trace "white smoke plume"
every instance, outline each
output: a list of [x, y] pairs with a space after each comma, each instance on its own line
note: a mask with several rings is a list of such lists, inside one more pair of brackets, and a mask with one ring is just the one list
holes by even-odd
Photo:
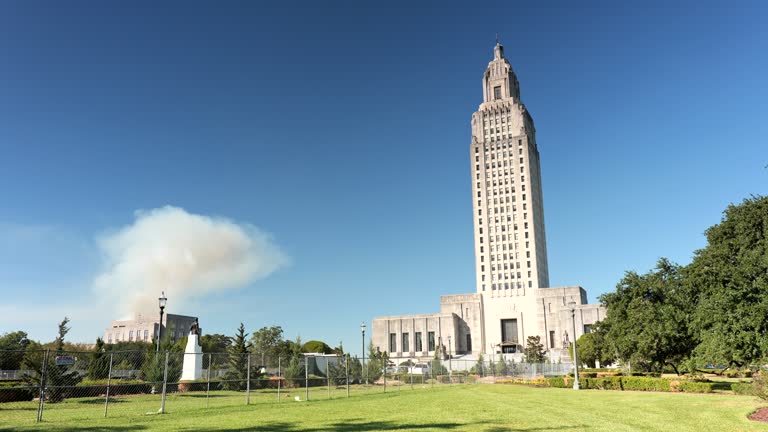
[[179, 207], [168, 206], [146, 211], [137, 211], [134, 223], [97, 239], [104, 257], [105, 269], [94, 281], [94, 288], [100, 297], [112, 305], [118, 305], [124, 319], [136, 313], [156, 313], [158, 295], [164, 290], [176, 313], [185, 313], [181, 309], [188, 300], [243, 286], [267, 276], [287, 263], [287, 258], [265, 233], [250, 224], [239, 224], [224, 218], [192, 214]]

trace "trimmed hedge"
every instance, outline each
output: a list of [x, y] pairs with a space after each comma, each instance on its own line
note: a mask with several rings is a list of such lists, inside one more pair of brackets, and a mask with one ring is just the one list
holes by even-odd
[[[110, 383], [110, 396], [142, 394], [147, 394], [151, 393], [152, 384], [139, 380], [117, 380], [113, 379]], [[70, 390], [70, 395], [67, 397], [98, 397], [106, 394], [107, 386], [107, 379], [97, 380], [86, 380], [79, 383], [75, 388]]]
[[713, 389], [714, 383], [710, 382], [702, 382], [686, 381], [682, 381], [679, 385], [678, 390], [683, 392], [700, 393], [712, 393]]
[[731, 383], [731, 389], [735, 394], [742, 395], [753, 395], [755, 394], [753, 386], [751, 383]]
[[27, 386], [27, 384], [22, 381], [14, 380], [10, 381], [0, 382], [0, 403], [9, 402], [28, 401], [32, 401], [38, 389]]
[[[649, 377], [629, 376], [613, 376], [611, 377], [588, 378], [580, 379], [581, 389], [614, 390], [641, 391], [674, 392], [712, 393], [715, 383], [709, 382], [677, 381], [666, 379]], [[549, 387], [564, 388], [570, 388], [573, 384], [573, 378], [569, 377], [553, 377], [544, 379]]]

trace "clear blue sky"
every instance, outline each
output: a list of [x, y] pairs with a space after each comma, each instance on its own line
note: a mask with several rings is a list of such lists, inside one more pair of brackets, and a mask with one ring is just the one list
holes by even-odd
[[288, 337], [320, 339], [360, 352], [359, 322], [379, 315], [438, 312], [440, 294], [474, 292], [474, 276], [469, 163], [470, 117], [481, 101], [481, 78], [498, 32], [521, 83], [522, 98], [536, 121], [542, 168], [551, 285], [582, 285], [592, 301], [613, 288], [626, 269], [647, 271], [661, 255], [685, 264], [704, 243], [703, 230], [720, 220], [723, 208], [752, 194], [768, 194], [768, 8], [764, 2], [701, 2], [625, 4], [574, 2], [537, 7], [524, 2], [447, 3], [291, 2], [277, 9], [264, 2], [4, 2], [0, 3], [0, 286], [3, 308], [0, 333], [24, 328], [36, 339], [51, 340], [63, 314], [74, 314], [72, 340], [93, 341], [107, 324], [70, 311], [92, 305], [92, 283], [101, 266], [96, 236], [132, 223], [135, 210], [173, 205], [197, 214], [223, 216], [268, 231], [292, 264], [245, 287], [200, 299], [196, 306], [171, 312], [199, 315], [205, 331], [232, 334], [241, 320], [249, 331], [268, 325], [282, 325]]

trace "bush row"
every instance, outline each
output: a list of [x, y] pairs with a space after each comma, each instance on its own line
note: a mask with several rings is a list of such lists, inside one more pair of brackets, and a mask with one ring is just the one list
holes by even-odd
[[731, 383], [731, 389], [735, 394], [744, 395], [755, 395], [754, 386], [750, 383]]
[[[642, 391], [673, 392], [672, 391], [684, 392], [707, 393], [713, 392], [714, 383], [709, 382], [676, 381], [652, 377], [626, 376], [599, 377], [598, 378], [586, 377], [580, 380], [581, 388], [586, 389], [613, 390]], [[569, 388], [573, 386], [573, 377], [552, 377], [544, 379], [547, 387]]]

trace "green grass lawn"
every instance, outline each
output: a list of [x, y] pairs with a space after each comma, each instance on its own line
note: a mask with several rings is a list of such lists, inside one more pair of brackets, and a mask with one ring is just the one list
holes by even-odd
[[768, 431], [768, 425], [749, 421], [746, 416], [762, 404], [752, 397], [717, 394], [656, 393], [538, 388], [510, 385], [480, 384], [445, 386], [391, 389], [385, 395], [380, 388], [356, 389], [348, 400], [343, 389], [332, 389], [331, 401], [325, 388], [313, 388], [309, 402], [292, 400], [297, 395], [304, 399], [304, 390], [292, 391], [278, 403], [275, 391], [252, 392], [250, 406], [244, 406], [244, 393], [222, 392], [213, 394], [206, 409], [204, 393], [169, 395], [165, 415], [147, 415], [159, 407], [159, 396], [134, 396], [121, 398], [110, 404], [109, 418], [103, 418], [103, 399], [71, 399], [59, 404], [51, 404], [45, 412], [43, 424], [34, 423], [35, 403], [0, 404], [0, 430], [97, 431], [229, 431], [254, 430], [271, 432], [312, 431], [316, 432], [397, 430], [402, 431], [690, 431]]

